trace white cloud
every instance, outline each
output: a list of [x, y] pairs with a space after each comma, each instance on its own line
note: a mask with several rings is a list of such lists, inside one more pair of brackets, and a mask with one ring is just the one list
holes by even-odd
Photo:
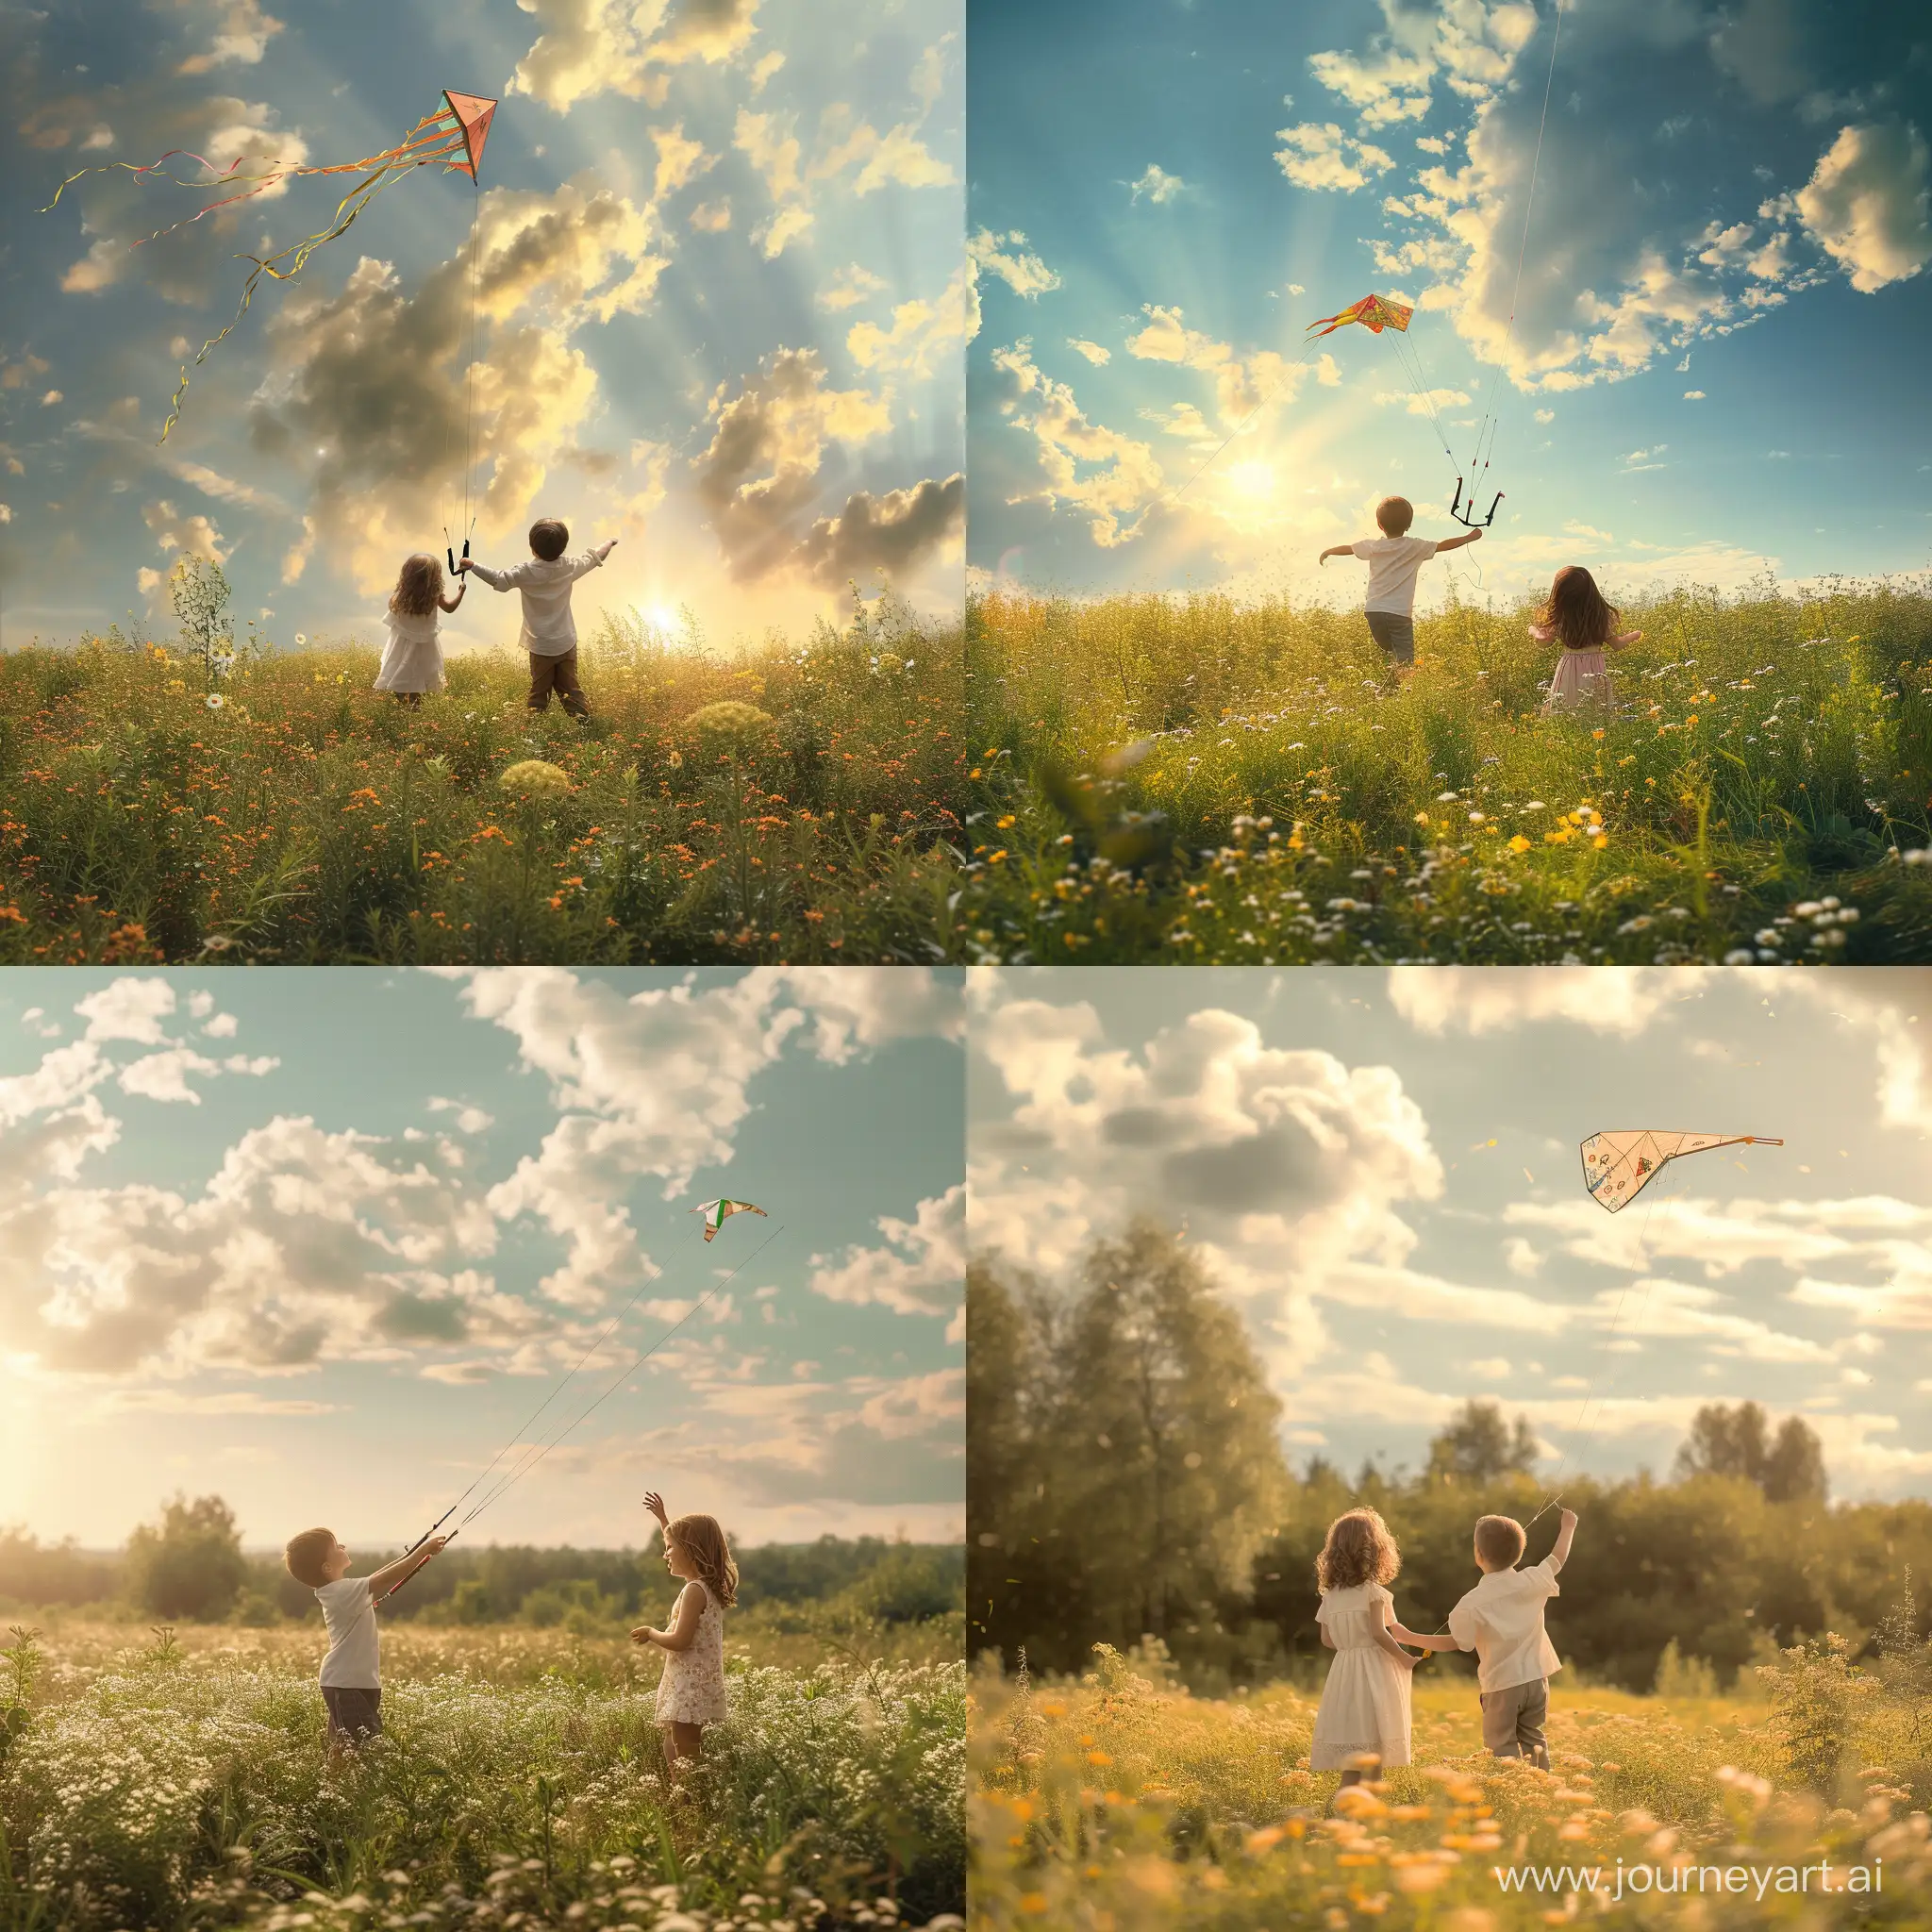
[[1143, 196], [1154, 205], [1163, 205], [1174, 199], [1184, 191], [1186, 184], [1180, 175], [1169, 174], [1158, 165], [1150, 163], [1141, 177], [1130, 185], [1130, 197], [1137, 204]]
[[1103, 345], [1082, 338], [1067, 338], [1068, 345], [1091, 363], [1096, 366], [1105, 366], [1111, 359], [1111, 352]]
[[580, 100], [609, 91], [659, 107], [666, 98], [670, 70], [694, 62], [719, 66], [747, 52], [756, 33], [759, 0], [707, 0], [705, 4], [635, 6], [628, 0], [518, 0], [524, 10], [536, 16], [542, 32], [516, 68], [506, 92], [529, 95], [561, 113]]
[[1353, 192], [1394, 166], [1392, 158], [1381, 147], [1345, 135], [1336, 124], [1309, 124], [1277, 130], [1276, 138], [1285, 142], [1274, 157], [1284, 175], [1296, 185], [1316, 190]]
[[1030, 300], [1060, 287], [1060, 276], [1028, 247], [1026, 235], [1017, 230], [999, 235], [982, 226], [967, 242], [968, 256], [980, 271], [998, 276], [1018, 295]]
[[1085, 517], [1094, 541], [1108, 548], [1128, 541], [1139, 532], [1135, 518], [1162, 487], [1162, 472], [1150, 445], [1091, 423], [1080, 409], [1072, 388], [1044, 375], [1032, 360], [1030, 340], [1024, 339], [992, 352], [997, 410], [1016, 428], [1034, 439], [1040, 483], [1027, 499], [1070, 508]]
[[1665, 1007], [1696, 991], [1710, 969], [1595, 968], [1544, 968], [1526, 975], [1498, 975], [1493, 970], [1457, 967], [1438, 968], [1390, 968], [1386, 986], [1395, 1012], [1420, 1031], [1439, 1035], [1456, 1031], [1479, 1036], [1547, 1021], [1559, 1021], [1630, 1038], [1644, 1032]]
[[457, 1129], [467, 1136], [480, 1133], [494, 1124], [494, 1118], [485, 1110], [458, 1100], [433, 1096], [426, 1104], [428, 1112], [454, 1114]]
[[1928, 147], [1917, 126], [1895, 117], [1887, 121], [1843, 126], [1794, 200], [1803, 226], [1846, 272], [1855, 289], [1869, 293], [1917, 275], [1932, 258], [1932, 187], [1928, 187]]
[[963, 1341], [965, 1191], [964, 1184], [949, 1189], [944, 1195], [920, 1201], [913, 1222], [882, 1216], [876, 1224], [885, 1241], [877, 1246], [852, 1245], [837, 1256], [813, 1255], [809, 1286], [816, 1292], [841, 1303], [883, 1306], [898, 1313], [948, 1319], [948, 1339]]
[[174, 987], [165, 979], [123, 977], [76, 1003], [75, 1012], [89, 1021], [84, 1039], [97, 1042], [128, 1041], [156, 1047], [167, 1041], [162, 1021], [175, 1012], [176, 997]]
[[1125, 345], [1129, 354], [1141, 360], [1173, 363], [1213, 376], [1217, 409], [1224, 425], [1233, 425], [1248, 418], [1265, 400], [1292, 401], [1305, 371], [1273, 351], [1260, 351], [1242, 358], [1231, 346], [1187, 326], [1182, 309], [1149, 304], [1142, 309], [1149, 321]]

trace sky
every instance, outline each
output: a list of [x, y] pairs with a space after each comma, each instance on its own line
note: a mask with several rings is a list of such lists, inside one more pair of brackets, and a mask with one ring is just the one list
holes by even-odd
[[[1185, 1235], [1245, 1322], [1283, 1411], [1290, 1459], [1420, 1468], [1430, 1438], [1471, 1399], [1492, 1400], [1533, 1424], [1544, 1479], [1668, 1472], [1699, 1406], [1753, 1400], [1818, 1432], [1836, 1499], [1932, 1496], [1932, 974], [1913, 969], [1805, 975], [1764, 969], [1085, 969], [974, 971], [968, 1072], [970, 1247], [1052, 1283], [1068, 1282], [1092, 1243], [1143, 1211]], [[1612, 1217], [1585, 1190], [1577, 1146], [1593, 1131], [1643, 1127], [1781, 1138], [1785, 1145], [1724, 1147], [1668, 1164], [1632, 1204]]]
[[[952, 1541], [962, 1524], [963, 1009], [959, 974], [944, 969], [281, 971], [234, 974], [22, 968], [0, 975], [0, 1524], [111, 1547], [175, 1491], [225, 1497], [250, 1547], [272, 1547], [316, 1522], [370, 1549], [415, 1538], [511, 1445], [559, 1442], [463, 1533], [466, 1541], [616, 1547], [647, 1541], [642, 1492], [714, 1514], [748, 1543], [867, 1533]], [[730, 1218], [708, 1246], [692, 1207], [728, 1193], [767, 1210]]]
[[[1478, 439], [1492, 451], [1480, 503], [1506, 496], [1483, 541], [1422, 572], [1420, 601], [1517, 594], [1569, 561], [1590, 565], [1613, 596], [1685, 580], [1734, 589], [1770, 571], [1784, 580], [1924, 571], [1932, 533], [1932, 469], [1923, 445], [1932, 383], [1922, 347], [1932, 332], [1932, 31], [1924, 9], [1876, 0], [1569, 0], [1558, 23], [1555, 0], [1347, 0], [1287, 8], [1263, 0], [974, 0], [969, 39], [969, 225], [979, 305], [968, 372], [971, 578], [1083, 592], [1214, 585], [1357, 602], [1362, 567], [1315, 561], [1325, 546], [1375, 534], [1371, 511], [1385, 493], [1412, 499], [1416, 536], [1445, 537], [1457, 468], [1474, 475]], [[1373, 291], [1417, 307], [1406, 338], [1346, 325], [1304, 353], [1305, 327]]]
[[[850, 610], [849, 577], [873, 592], [883, 566], [920, 608], [956, 610], [962, 594], [963, 65], [961, 0], [483, 0], [455, 8], [416, 0], [74, 0], [56, 8], [0, 8], [0, 591], [7, 641], [65, 640], [115, 620], [166, 618], [168, 571], [185, 555], [219, 559], [235, 586], [234, 610], [277, 641], [381, 638], [381, 611], [406, 555], [462, 539], [466, 478], [482, 561], [514, 563], [536, 515], [562, 516], [577, 542], [619, 540], [614, 558], [579, 596], [579, 615], [629, 610], [675, 634], [687, 610], [714, 644]], [[324, 229], [350, 175], [302, 179], [147, 245], [129, 244], [201, 204], [179, 188], [120, 172], [88, 175], [41, 213], [74, 170], [192, 149], [224, 168], [243, 155], [328, 164], [381, 153], [441, 104], [443, 88], [501, 99], [475, 190], [465, 175], [424, 168], [389, 191], [287, 285], [265, 280], [235, 332], [193, 374], [178, 426], [158, 444], [180, 368], [234, 314], [252, 254]], [[479, 591], [445, 626], [446, 650], [515, 641], [516, 604]]]

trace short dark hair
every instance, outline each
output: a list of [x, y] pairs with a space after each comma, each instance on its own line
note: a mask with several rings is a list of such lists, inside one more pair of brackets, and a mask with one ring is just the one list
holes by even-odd
[[335, 1546], [336, 1539], [331, 1529], [321, 1527], [307, 1529], [289, 1541], [285, 1548], [285, 1565], [291, 1576], [310, 1589], [322, 1589], [327, 1580], [323, 1568], [324, 1562]]
[[530, 548], [541, 560], [555, 560], [562, 556], [569, 543], [569, 528], [560, 521], [544, 517], [532, 525], [528, 536]]
[[1524, 1553], [1526, 1540], [1524, 1527], [1511, 1518], [1491, 1514], [1479, 1518], [1474, 1527], [1474, 1547], [1484, 1560], [1497, 1569], [1513, 1568]]
[[1413, 508], [1408, 500], [1401, 496], [1389, 496], [1379, 502], [1374, 512], [1376, 523], [1386, 535], [1400, 536], [1407, 531], [1413, 521]]

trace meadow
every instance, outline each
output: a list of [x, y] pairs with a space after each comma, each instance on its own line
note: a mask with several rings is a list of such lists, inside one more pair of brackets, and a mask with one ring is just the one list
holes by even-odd
[[1932, 960], [1932, 587], [1915, 580], [1791, 592], [1768, 583], [1735, 596], [1687, 589], [1629, 600], [1623, 616], [1645, 640], [1612, 656], [1613, 704], [1593, 712], [1545, 718], [1540, 708], [1557, 652], [1527, 638], [1528, 604], [1456, 602], [1417, 624], [1418, 670], [1398, 686], [1357, 611], [1209, 593], [1073, 599], [998, 591], [969, 602], [966, 644], [974, 792], [959, 919], [970, 958], [982, 963], [1607, 962], [1897, 962]]
[[964, 1905], [965, 1672], [955, 1642], [887, 1659], [856, 1643], [817, 1649], [726, 1631], [732, 1719], [708, 1732], [697, 1771], [674, 1780], [664, 1772], [650, 1702], [656, 1673], [623, 1638], [517, 1627], [395, 1626], [384, 1635], [384, 1740], [358, 1754], [327, 1751], [315, 1679], [317, 1630], [207, 1625], [145, 1631], [58, 1613], [38, 1638], [17, 1625], [0, 1657], [0, 1927], [8, 1932], [242, 1925], [275, 1928], [583, 1926], [673, 1932], [953, 1924]]
[[[1098, 1668], [1076, 1681], [1039, 1683], [985, 1673], [973, 1682], [970, 1826], [974, 1924], [990, 1928], [1046, 1926], [1132, 1932], [1184, 1925], [1230, 1932], [1414, 1928], [1414, 1932], [1509, 1932], [1580, 1920], [1608, 1927], [1864, 1926], [1925, 1924], [1932, 1896], [1924, 1707], [1863, 1701], [1841, 1654], [1825, 1646], [1774, 1674], [1762, 1697], [1717, 1696], [1693, 1670], [1677, 1694], [1642, 1696], [1553, 1679], [1549, 1773], [1483, 1754], [1474, 1683], [1426, 1664], [1415, 1678], [1414, 1763], [1338, 1796], [1338, 1776], [1307, 1768], [1316, 1695], [1284, 1683], [1228, 1700], [1195, 1698], [1163, 1679], [1160, 1662], [1098, 1646]], [[1618, 1862], [1652, 1868], [1656, 1892], [1618, 1891]], [[1697, 1873], [1773, 1874], [1742, 1895]], [[1883, 1880], [1870, 1894], [1835, 1890], [1857, 1864]]]
[[736, 654], [608, 616], [581, 648], [590, 721], [526, 710], [526, 660], [507, 651], [452, 658], [446, 690], [413, 708], [372, 689], [379, 654], [360, 642], [236, 643], [205, 607], [172, 642], [112, 631], [71, 648], [26, 648], [0, 658], [0, 962], [926, 962], [954, 956], [950, 912], [966, 770], [958, 626], [930, 624], [886, 597], [798, 644], [774, 638]]

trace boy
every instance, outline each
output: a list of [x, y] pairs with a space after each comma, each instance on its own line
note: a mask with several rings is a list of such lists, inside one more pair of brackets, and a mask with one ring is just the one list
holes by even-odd
[[1413, 601], [1420, 564], [1433, 556], [1473, 543], [1482, 536], [1481, 528], [1469, 529], [1463, 536], [1439, 542], [1407, 537], [1414, 511], [1407, 498], [1391, 496], [1379, 502], [1374, 514], [1383, 536], [1324, 550], [1318, 560], [1324, 565], [1330, 557], [1353, 556], [1370, 562], [1370, 573], [1364, 610], [1372, 636], [1400, 675], [1414, 667]]
[[1561, 1510], [1559, 1534], [1548, 1558], [1528, 1570], [1515, 1570], [1525, 1545], [1525, 1530], [1512, 1519], [1490, 1514], [1477, 1520], [1474, 1535], [1474, 1560], [1483, 1577], [1452, 1609], [1447, 1625], [1459, 1649], [1477, 1651], [1484, 1744], [1498, 1757], [1525, 1756], [1541, 1770], [1550, 1769], [1544, 1728], [1548, 1700], [1548, 1677], [1562, 1666], [1544, 1629], [1544, 1603], [1560, 1592], [1555, 1577], [1568, 1558], [1578, 1519], [1574, 1510]]
[[473, 573], [496, 591], [521, 590], [523, 601], [521, 645], [528, 654], [532, 678], [527, 706], [536, 712], [545, 710], [554, 689], [567, 713], [581, 720], [588, 715], [588, 707], [577, 679], [577, 640], [571, 606], [573, 581], [603, 564], [617, 541], [609, 539], [602, 547], [565, 557], [570, 533], [562, 522], [546, 518], [532, 525], [528, 536], [533, 559], [507, 570], [492, 570], [465, 558], [458, 569]]
[[330, 1529], [315, 1528], [299, 1533], [285, 1547], [285, 1564], [291, 1574], [313, 1591], [323, 1610], [329, 1646], [320, 1670], [320, 1683], [327, 1715], [330, 1744], [357, 1745], [368, 1738], [381, 1736], [378, 1641], [375, 1612], [376, 1604], [405, 1582], [443, 1548], [448, 1539], [437, 1536], [417, 1550], [362, 1579], [345, 1576], [352, 1557]]

